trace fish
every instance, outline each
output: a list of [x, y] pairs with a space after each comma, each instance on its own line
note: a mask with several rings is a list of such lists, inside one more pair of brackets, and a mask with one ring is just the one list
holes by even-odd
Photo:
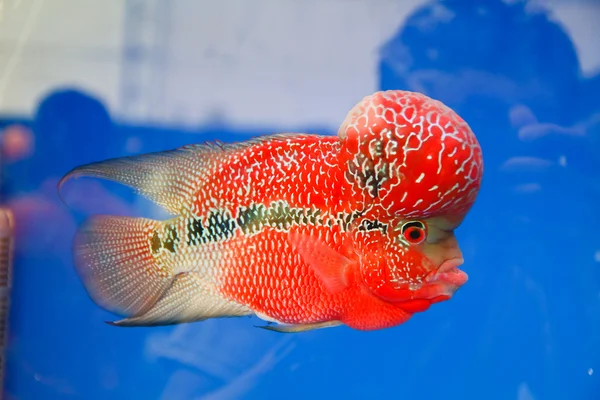
[[73, 265], [91, 299], [101, 308], [121, 317], [109, 324], [122, 327], [157, 326], [197, 322], [212, 318], [256, 316], [265, 322], [264, 329], [287, 333], [341, 326], [363, 331], [390, 328], [407, 322], [414, 314], [426, 311], [431, 305], [450, 299], [469, 278], [460, 268], [464, 261], [455, 233], [476, 201], [483, 174], [483, 157], [477, 138], [464, 120], [443, 103], [416, 92], [389, 90], [367, 95], [348, 112], [336, 135], [300, 133], [273, 133], [234, 143], [211, 141], [159, 152], [109, 159], [76, 167], [61, 179], [57, 191], [70, 179], [88, 176], [123, 183], [163, 208], [170, 214], [162, 221], [142, 217], [91, 215], [78, 229], [73, 240]]

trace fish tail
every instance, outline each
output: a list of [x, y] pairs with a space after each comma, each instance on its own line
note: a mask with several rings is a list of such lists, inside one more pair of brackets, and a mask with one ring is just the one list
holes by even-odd
[[127, 317], [109, 324], [119, 326], [154, 326], [199, 321], [209, 318], [249, 315], [251, 311], [244, 305], [225, 298], [211, 275], [192, 270], [181, 270], [178, 255], [182, 243], [178, 241], [176, 226], [172, 220], [163, 222], [142, 218], [107, 216], [97, 216], [90, 219], [80, 228], [75, 237], [74, 250], [75, 267], [87, 291], [94, 302], [106, 310]]
[[160, 233], [164, 231], [167, 223], [143, 218], [105, 216], [91, 217], [81, 226], [75, 236], [73, 251], [75, 268], [92, 300], [108, 311], [125, 316], [134, 316], [142, 314], [151, 309], [159, 299], [171, 285], [175, 277], [174, 256], [162, 247]]

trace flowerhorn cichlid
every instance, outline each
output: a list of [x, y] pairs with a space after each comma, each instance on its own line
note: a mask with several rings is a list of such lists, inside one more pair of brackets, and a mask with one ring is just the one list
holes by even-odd
[[74, 241], [74, 265], [91, 298], [102, 308], [124, 317], [112, 324], [120, 326], [155, 326], [199, 321], [209, 318], [255, 315], [268, 322], [267, 329], [292, 332], [342, 325], [365, 331], [397, 326], [437, 302], [448, 300], [467, 280], [467, 275], [457, 268], [464, 262], [454, 233], [476, 200], [484, 170], [480, 145], [466, 122], [444, 104], [416, 92], [384, 91], [367, 96], [349, 112], [336, 137], [307, 134], [274, 134], [231, 145], [219, 142], [190, 145], [173, 150], [107, 160], [75, 168], [62, 179], [59, 187], [70, 178], [83, 176], [104, 178], [128, 185], [170, 212], [173, 217], [165, 221], [105, 215], [93, 216], [79, 228]]

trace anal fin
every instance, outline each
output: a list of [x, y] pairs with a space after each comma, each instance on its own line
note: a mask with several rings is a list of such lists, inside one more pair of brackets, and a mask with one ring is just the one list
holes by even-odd
[[113, 322], [109, 324], [123, 327], [168, 325], [200, 321], [208, 318], [244, 316], [252, 313], [247, 307], [226, 299], [221, 296], [212, 284], [193, 272], [178, 274], [170, 287], [151, 309], [144, 314]]

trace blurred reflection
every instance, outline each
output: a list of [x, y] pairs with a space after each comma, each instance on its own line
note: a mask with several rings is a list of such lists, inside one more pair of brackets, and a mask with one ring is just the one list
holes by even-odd
[[9, 312], [12, 281], [13, 259], [13, 216], [9, 209], [4, 208], [0, 208], [0, 390], [4, 391], [5, 362], [6, 342], [8, 327]]
[[481, 142], [486, 166], [482, 191], [475, 209], [461, 230], [467, 244], [465, 257], [472, 270], [469, 285], [461, 295], [467, 297], [469, 313], [462, 322], [473, 343], [479, 343], [470, 361], [487, 371], [481, 379], [463, 392], [469, 396], [495, 393], [498, 398], [513, 397], [518, 391], [518, 398], [585, 398], [594, 382], [584, 375], [587, 368], [600, 362], [600, 344], [595, 340], [600, 334], [600, 321], [595, 317], [600, 311], [600, 287], [594, 255], [598, 249], [599, 238], [595, 225], [599, 221], [600, 185], [600, 98], [597, 94], [600, 75], [587, 79], [582, 77], [576, 51], [567, 34], [543, 9], [525, 1], [471, 1], [449, 0], [432, 2], [416, 10], [381, 50], [380, 81], [381, 89], [404, 89], [420, 91], [440, 100], [458, 112], [471, 126]]
[[32, 155], [34, 148], [34, 139], [31, 130], [26, 126], [19, 124], [10, 124], [1, 131], [1, 136], [0, 136], [2, 147], [2, 156], [5, 163], [13, 163], [27, 158]]
[[277, 365], [295, 347], [292, 335], [277, 335], [275, 341], [273, 335], [248, 334], [240, 335], [240, 331], [224, 330], [220, 329], [221, 323], [215, 320], [209, 320], [201, 323], [188, 325], [179, 325], [169, 335], [161, 332], [150, 334], [146, 342], [146, 352], [150, 358], [165, 358], [178, 362], [180, 366], [171, 376], [162, 394], [162, 399], [235, 399], [242, 398], [256, 386], [262, 377]]
[[[11, 126], [3, 130], [2, 139], [5, 166], [3, 191], [9, 194], [7, 205], [14, 214], [15, 228], [15, 264], [13, 293], [7, 366], [7, 391], [35, 398], [48, 398], [44, 387], [51, 387], [50, 393], [74, 394], [77, 390], [64, 374], [70, 368], [68, 350], [89, 339], [80, 334], [87, 304], [81, 301], [86, 296], [71, 266], [70, 245], [78, 220], [57, 196], [56, 185], [61, 176], [76, 164], [94, 161], [118, 153], [120, 145], [116, 136], [112, 134], [112, 123], [104, 106], [97, 100], [79, 91], [69, 89], [54, 92], [41, 101], [34, 117], [32, 131], [21, 126]], [[126, 212], [128, 207], [124, 202], [106, 192], [97, 182], [82, 182], [73, 201], [83, 213], [99, 203], [116, 212]], [[60, 319], [66, 312], [69, 319]]]
[[[54, 254], [70, 265], [70, 242], [63, 239], [73, 235], [76, 223], [71, 211], [63, 205], [57, 195], [56, 186], [60, 177], [76, 165], [114, 156], [121, 147], [112, 131], [112, 122], [106, 109], [99, 101], [84, 93], [70, 89], [57, 91], [43, 99], [38, 108], [33, 123], [34, 137], [29, 130], [12, 128], [4, 131], [3, 138], [4, 152], [11, 154], [5, 162], [18, 164], [12, 170], [20, 173], [10, 175], [20, 177], [18, 193], [12, 193], [9, 205], [15, 214], [17, 243], [17, 252], [31, 256], [35, 253], [46, 255]], [[127, 207], [122, 201], [103, 190], [99, 183], [82, 181], [68, 205], [82, 212], [90, 212], [102, 204], [118, 213], [127, 211]], [[14, 184], [8, 179], [9, 188]]]

